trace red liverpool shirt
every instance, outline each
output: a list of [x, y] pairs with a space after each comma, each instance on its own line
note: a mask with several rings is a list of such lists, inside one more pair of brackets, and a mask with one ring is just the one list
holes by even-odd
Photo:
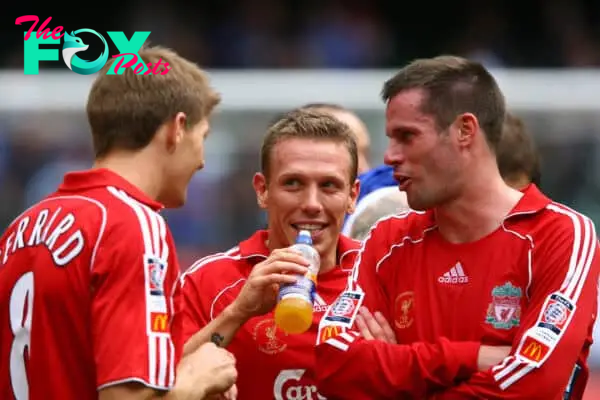
[[173, 241], [164, 220], [157, 212], [162, 207], [118, 175], [103, 169], [67, 174], [56, 192], [27, 210], [12, 223], [0, 239], [0, 383], [0, 398], [10, 400], [43, 400], [47, 399], [76, 400], [98, 399], [99, 388], [126, 382], [138, 382], [155, 389], [166, 389], [173, 385], [176, 356], [169, 331], [172, 312], [171, 292], [179, 273]]
[[[590, 219], [564, 206], [551, 201], [532, 185], [525, 190], [522, 198], [496, 231], [473, 243], [451, 244], [440, 235], [432, 212], [422, 213], [412, 212], [386, 219], [373, 228], [361, 251], [347, 290], [321, 321], [321, 329], [329, 329], [333, 326], [347, 331], [317, 346], [317, 378], [323, 395], [344, 399], [401, 398], [469, 399], [564, 399], [581, 399], [588, 376], [587, 359], [595, 317], [600, 259], [594, 225]], [[346, 307], [351, 302], [384, 312], [397, 335], [398, 345], [360, 339], [353, 328], [356, 307]], [[488, 371], [476, 372], [479, 344], [513, 346], [510, 355]]]
[[[322, 399], [315, 384], [314, 371], [314, 348], [319, 322], [324, 312], [346, 286], [349, 274], [360, 245], [357, 241], [341, 236], [338, 243], [338, 267], [318, 276], [313, 325], [307, 333], [296, 335], [287, 335], [276, 327], [272, 313], [250, 319], [238, 332], [227, 349], [235, 355], [239, 374], [237, 383], [239, 400], [270, 399]], [[266, 231], [258, 231], [247, 240], [227, 252], [205, 257], [194, 264], [183, 274], [181, 280], [182, 308], [181, 321], [183, 340], [185, 341], [221, 313], [238, 295], [253, 267], [267, 258], [270, 252], [265, 244], [268, 236]], [[323, 335], [333, 336], [335, 332], [323, 330]]]

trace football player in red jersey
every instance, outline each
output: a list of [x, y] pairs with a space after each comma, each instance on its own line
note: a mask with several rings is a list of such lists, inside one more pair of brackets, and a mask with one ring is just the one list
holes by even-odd
[[[348, 126], [326, 113], [313, 110], [300, 109], [288, 113], [270, 127], [262, 146], [262, 172], [256, 174], [253, 182], [259, 206], [268, 213], [268, 228], [257, 232], [230, 250], [201, 259], [182, 275], [180, 292], [184, 299], [182, 316], [183, 338], [187, 339], [199, 331], [187, 344], [188, 348], [206, 341], [214, 334], [235, 355], [239, 374], [237, 385], [240, 399], [320, 399], [314, 377], [314, 346], [320, 317], [345, 286], [360, 244], [339, 234], [346, 213], [352, 211], [358, 191], [357, 172], [357, 147]], [[296, 279], [289, 273], [305, 273], [306, 269], [303, 258], [287, 248], [294, 243], [300, 228], [312, 231], [314, 245], [321, 257], [321, 268], [317, 284], [313, 326], [308, 332], [297, 335], [287, 335], [275, 326], [272, 310], [276, 302], [279, 284], [292, 282]], [[334, 335], [333, 331], [322, 334]]]
[[[381, 220], [371, 231], [360, 252], [347, 289], [323, 317], [319, 329], [336, 329], [342, 333], [317, 345], [316, 376], [321, 393], [335, 398], [362, 399], [380, 398], [491, 399], [581, 399], [588, 377], [587, 359], [595, 316], [600, 259], [594, 223], [587, 217], [545, 197], [533, 183], [517, 191], [502, 180], [496, 157], [505, 118], [505, 100], [493, 77], [481, 64], [456, 57], [444, 56], [412, 62], [384, 84], [383, 97], [386, 102], [386, 131], [389, 141], [384, 162], [394, 167], [394, 174], [413, 211]], [[376, 319], [390, 321], [392, 329], [380, 334], [389, 340], [371, 340], [358, 332], [356, 317], [361, 306], [376, 314]], [[499, 362], [483, 370], [478, 359], [484, 345], [511, 346], [510, 353]]]
[[[510, 186], [518, 190], [525, 190], [531, 184], [540, 185], [541, 177], [540, 156], [533, 140], [525, 125], [524, 121], [513, 113], [507, 112], [503, 128], [502, 136], [497, 148], [496, 155], [499, 171], [504, 181]], [[383, 193], [365, 208], [362, 215], [357, 217], [352, 229], [367, 235], [369, 231], [379, 219], [398, 213], [397, 209], [403, 206], [407, 195], [393, 187], [395, 191]], [[391, 343], [396, 342], [391, 326], [380, 312], [372, 313], [362, 306], [356, 318], [357, 326], [362, 336], [371, 339], [385, 340]], [[360, 200], [355, 215], [360, 213]], [[386, 186], [383, 190], [393, 189]]]
[[173, 341], [170, 332], [174, 306], [171, 293], [179, 273], [173, 239], [160, 211], [164, 207], [177, 207], [184, 203], [188, 184], [193, 174], [203, 166], [203, 142], [209, 130], [209, 116], [221, 99], [210, 86], [206, 74], [195, 65], [164, 48], [143, 48], [137, 53], [147, 63], [169, 63], [167, 74], [137, 75], [129, 68], [120, 75], [106, 75], [113, 59], [99, 73], [92, 86], [87, 103], [87, 111], [96, 158], [94, 167], [87, 171], [68, 173], [58, 190], [17, 217], [0, 238], [0, 345], [0, 398], [4, 400], [178, 399], [202, 399], [229, 390], [236, 378], [235, 362], [232, 355], [212, 344], [205, 345], [179, 362], [182, 344]]

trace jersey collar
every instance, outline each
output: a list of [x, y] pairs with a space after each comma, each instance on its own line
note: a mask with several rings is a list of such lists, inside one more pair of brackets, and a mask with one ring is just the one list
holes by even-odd
[[[259, 230], [250, 237], [239, 244], [240, 254], [242, 258], [250, 258], [254, 257], [267, 258], [270, 252], [266, 244], [268, 237], [268, 230]], [[338, 257], [337, 264], [343, 269], [351, 269], [354, 262], [354, 257], [349, 256], [358, 252], [361, 246], [360, 242], [354, 240], [340, 234], [338, 241], [337, 251]]]
[[520, 191], [524, 194], [519, 201], [507, 216], [505, 220], [518, 216], [531, 214], [535, 214], [544, 209], [553, 202], [549, 198], [542, 193], [535, 184], [530, 184]]
[[251, 236], [247, 239], [243, 241], [239, 244], [240, 254], [242, 258], [246, 258], [257, 257], [264, 258], [268, 257], [270, 252], [266, 244], [268, 237], [268, 231], [264, 230], [258, 230]]
[[131, 183], [116, 173], [104, 168], [99, 168], [82, 171], [70, 172], [65, 175], [62, 182], [57, 190], [62, 193], [69, 192], [75, 192], [88, 189], [112, 186], [122, 190], [135, 199], [157, 211], [165, 207], [162, 204], [152, 199]]
[[[515, 217], [535, 214], [542, 210], [548, 205], [553, 202], [541, 192], [535, 184], [532, 183], [520, 190], [524, 194], [518, 202], [504, 219], [505, 221]], [[435, 212], [431, 209], [421, 212], [415, 212], [420, 214], [424, 214], [428, 220], [431, 228], [437, 226], [435, 216]]]

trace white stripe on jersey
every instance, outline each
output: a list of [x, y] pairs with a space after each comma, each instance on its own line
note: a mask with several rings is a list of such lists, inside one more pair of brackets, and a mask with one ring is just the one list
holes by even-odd
[[[191, 275], [206, 265], [210, 264], [212, 262], [216, 262], [222, 260], [230, 260], [237, 261], [254, 257], [261, 257], [265, 259], [268, 258], [262, 254], [252, 254], [242, 257], [239, 251], [239, 247], [237, 246], [225, 252], [213, 254], [200, 259], [193, 263], [188, 270], [181, 275], [180, 280], [181, 287], [184, 286], [186, 277]], [[228, 290], [247, 280], [245, 278], [241, 278], [220, 290], [212, 301], [209, 313], [210, 319], [214, 320], [214, 308], [218, 299]]]
[[[408, 210], [408, 211], [395, 215], [382, 218], [375, 223], [364, 240], [361, 247], [358, 255], [355, 260], [353, 270], [348, 279], [348, 284], [346, 290], [352, 291], [355, 290], [361, 290], [358, 286], [358, 278], [360, 271], [360, 265], [365, 248], [371, 239], [372, 234], [380, 223], [386, 221], [394, 219], [404, 219], [413, 214], [422, 214], [425, 212], [421, 212], [412, 210]], [[382, 258], [377, 261], [375, 268], [376, 272], [378, 271], [381, 265], [386, 259], [392, 255], [394, 249], [403, 246], [407, 241], [413, 244], [421, 242], [429, 231], [436, 229], [436, 226], [430, 226], [423, 230], [420, 237], [416, 238], [409, 236], [405, 236], [397, 243], [393, 244], [389, 247], [388, 251]]]
[[[591, 266], [598, 243], [593, 222], [587, 217], [565, 206], [554, 203], [545, 208], [554, 212], [568, 217], [573, 225], [573, 244], [567, 272], [558, 292], [565, 297], [576, 307]], [[529, 364], [527, 361], [511, 355], [500, 364], [493, 368], [494, 378], [499, 384], [500, 389], [505, 390], [530, 372], [536, 369], [536, 366]], [[558, 345], [569, 325], [566, 325], [554, 345], [549, 350], [550, 356], [554, 349]], [[516, 348], [515, 354], [519, 353], [526, 339], [524, 335]], [[542, 309], [533, 327], [537, 326], [543, 317], [544, 310]]]
[[[160, 339], [159, 354], [169, 354], [167, 363], [167, 357], [160, 358], [161, 366], [159, 370], [159, 382], [163, 382], [167, 379], [163, 376], [167, 374], [168, 378], [167, 387], [173, 387], [175, 383], [175, 350], [173, 342], [169, 337], [161, 336]], [[166, 224], [163, 217], [160, 214], [149, 209], [150, 214], [152, 218], [156, 219], [158, 226], [158, 232], [160, 239], [160, 246], [162, 249], [160, 253], [160, 258], [165, 261], [168, 261], [170, 254], [170, 250], [166, 236], [167, 231]], [[171, 294], [168, 299], [170, 306], [170, 310], [174, 310], [173, 297]], [[173, 315], [171, 311], [171, 321], [172, 323]], [[165, 367], [164, 363], [168, 364]]]
[[184, 277], [194, 272], [212, 261], [229, 258], [232, 259], [240, 259], [241, 257], [238, 245], [224, 252], [218, 253], [206, 256], [196, 261], [183, 273], [181, 278], [183, 287]]
[[360, 336], [357, 332], [351, 331], [347, 331], [349, 332], [344, 332], [332, 338], [328, 339], [323, 343], [325, 343], [334, 347], [342, 351], [347, 351], [351, 343], [353, 343], [356, 338]]
[[315, 295], [314, 300], [316, 305], [325, 306], [327, 306], [327, 304], [323, 298], [317, 293], [315, 291]]
[[[169, 267], [168, 260], [169, 250], [166, 238], [166, 227], [163, 217], [149, 207], [132, 198], [123, 191], [113, 187], [107, 187], [109, 192], [131, 207], [138, 219], [144, 245], [144, 252], [142, 256], [142, 268], [144, 268], [144, 274], [147, 274], [145, 263], [145, 258], [149, 256], [158, 258], [165, 262], [165, 276]], [[169, 334], [155, 334], [151, 332], [150, 312], [146, 311], [146, 333], [148, 337], [148, 369], [149, 373], [148, 380], [149, 385], [153, 387], [165, 388], [172, 387], [174, 383], [174, 347]], [[148, 291], [144, 288], [146, 304], [146, 310], [150, 301]], [[171, 309], [170, 313], [172, 317], [172, 299], [168, 299]]]

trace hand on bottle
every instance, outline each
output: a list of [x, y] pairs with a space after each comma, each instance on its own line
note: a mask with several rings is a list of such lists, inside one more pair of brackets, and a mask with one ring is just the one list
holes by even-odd
[[242, 318], [248, 319], [254, 316], [262, 315], [272, 310], [276, 304], [279, 289], [281, 284], [288, 284], [296, 282], [298, 275], [303, 275], [307, 273], [309, 262], [296, 250], [288, 248], [274, 250], [266, 260], [254, 266], [240, 293], [236, 299], [232, 304], [232, 311]]

